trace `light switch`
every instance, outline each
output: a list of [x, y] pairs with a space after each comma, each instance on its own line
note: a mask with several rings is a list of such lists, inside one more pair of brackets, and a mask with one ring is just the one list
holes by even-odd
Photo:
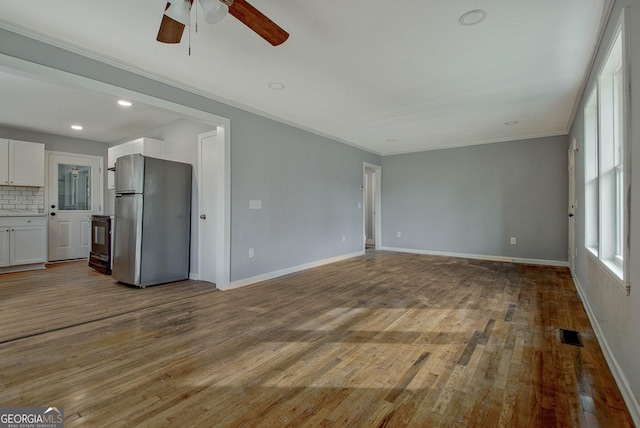
[[261, 210], [262, 208], [262, 200], [249, 200], [249, 209], [252, 210]]

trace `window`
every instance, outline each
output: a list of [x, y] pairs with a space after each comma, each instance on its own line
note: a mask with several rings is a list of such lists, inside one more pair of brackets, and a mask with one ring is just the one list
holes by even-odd
[[587, 100], [584, 111], [585, 171], [585, 243], [588, 249], [612, 272], [623, 282], [625, 269], [627, 205], [626, 200], [625, 167], [627, 128], [627, 107], [628, 89], [626, 67], [624, 13], [620, 20], [605, 60], [597, 78], [597, 82]]

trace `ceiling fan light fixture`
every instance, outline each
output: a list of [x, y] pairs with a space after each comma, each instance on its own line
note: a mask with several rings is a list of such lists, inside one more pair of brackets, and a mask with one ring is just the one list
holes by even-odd
[[210, 24], [214, 24], [219, 22], [227, 15], [229, 7], [227, 4], [219, 0], [198, 0], [201, 6], [205, 17], [205, 21]]
[[170, 18], [188, 27], [190, 20], [190, 13], [191, 3], [187, 0], [177, 0], [170, 3], [170, 7], [165, 11], [165, 15]]

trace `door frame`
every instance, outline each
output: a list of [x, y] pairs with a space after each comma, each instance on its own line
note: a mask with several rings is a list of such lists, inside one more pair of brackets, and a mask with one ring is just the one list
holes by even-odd
[[578, 143], [576, 138], [574, 137], [570, 145], [568, 152], [568, 260], [570, 271], [573, 273], [575, 269], [576, 248], [575, 243], [575, 219], [577, 204], [575, 178], [575, 174], [576, 164], [575, 160], [576, 156], [575, 154], [578, 149]]
[[98, 173], [99, 181], [97, 186], [98, 190], [98, 209], [95, 210], [96, 214], [102, 214], [104, 209], [104, 157], [100, 156], [57, 151], [45, 150], [45, 176], [44, 199], [45, 208], [44, 211], [47, 217], [46, 225], [47, 241], [46, 259], [48, 263], [50, 259], [49, 246], [51, 241], [49, 236], [50, 230], [49, 222], [50, 218], [50, 200], [49, 196], [51, 184], [49, 181], [49, 164], [51, 156], [65, 156], [77, 158], [81, 158], [95, 160], [99, 161], [99, 169]]
[[[230, 229], [229, 221], [231, 217], [230, 212], [230, 162], [228, 133], [223, 126], [218, 126], [216, 130], [198, 135], [198, 205], [197, 222], [200, 218], [202, 202], [205, 194], [204, 190], [205, 186], [202, 177], [203, 165], [202, 146], [206, 138], [216, 136], [215, 142], [218, 153], [217, 160], [215, 167], [218, 172], [216, 199], [215, 227], [216, 233], [216, 277], [214, 281], [217, 288], [225, 290], [230, 288]], [[210, 280], [201, 276], [202, 268], [205, 258], [202, 249], [203, 235], [198, 225], [198, 275], [200, 280]]]
[[382, 188], [381, 184], [382, 176], [382, 167], [379, 165], [363, 162], [362, 173], [363, 180], [362, 211], [362, 215], [363, 223], [362, 227], [363, 237], [363, 251], [366, 247], [366, 194], [365, 196], [366, 187], [364, 184], [366, 181], [366, 169], [372, 169], [375, 171], [374, 194], [374, 235], [375, 239], [374, 244], [374, 250], [380, 250], [382, 242], [382, 225], [381, 220], [382, 216], [381, 201], [381, 193]]

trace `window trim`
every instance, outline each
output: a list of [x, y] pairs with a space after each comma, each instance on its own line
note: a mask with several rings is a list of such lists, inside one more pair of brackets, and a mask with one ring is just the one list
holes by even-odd
[[[629, 69], [630, 65], [628, 12], [624, 8], [615, 26], [604, 57], [589, 91], [584, 92], [588, 95], [583, 109], [585, 148], [584, 164], [585, 180], [585, 246], [588, 255], [598, 262], [627, 295], [630, 293], [629, 270], [629, 228], [630, 224], [629, 171], [630, 101]], [[620, 127], [616, 126], [616, 115], [622, 123]], [[622, 149], [616, 153], [617, 148]]]

